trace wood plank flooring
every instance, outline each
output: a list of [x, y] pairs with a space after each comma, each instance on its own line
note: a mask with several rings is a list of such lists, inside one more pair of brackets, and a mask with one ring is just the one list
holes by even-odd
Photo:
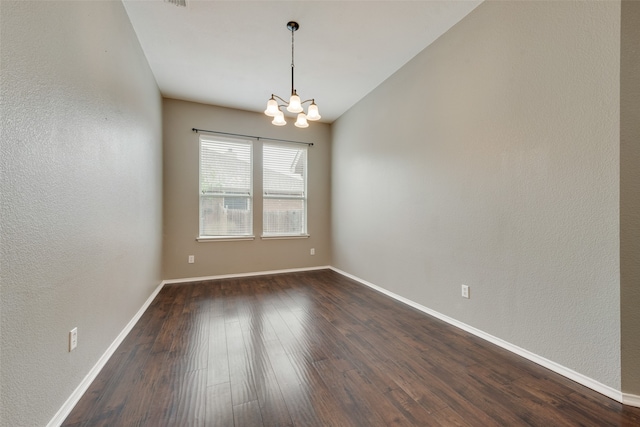
[[376, 292], [330, 270], [316, 271], [165, 286], [63, 424], [68, 427], [97, 426], [430, 426], [640, 426], [640, 409], [625, 406], [511, 353]]

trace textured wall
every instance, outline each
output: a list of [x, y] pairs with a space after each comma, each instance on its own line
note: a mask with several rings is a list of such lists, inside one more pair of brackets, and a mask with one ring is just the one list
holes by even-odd
[[[0, 163], [1, 239], [1, 426], [45, 426], [161, 281], [161, 106], [161, 97], [121, 2], [2, 1], [1, 8], [1, 129]], [[68, 353], [68, 331], [78, 327], [79, 347]]]
[[[164, 147], [164, 223], [163, 275], [165, 279], [183, 278], [330, 265], [330, 126], [322, 123], [311, 123], [307, 129], [298, 129], [291, 123], [284, 127], [273, 126], [264, 114], [254, 113], [170, 99], [165, 99], [163, 105]], [[190, 130], [197, 128], [283, 139], [311, 142], [315, 144], [308, 152], [308, 231], [311, 236], [307, 239], [261, 240], [262, 204], [259, 189], [262, 185], [260, 143], [254, 143], [254, 232], [256, 239], [252, 241], [220, 242], [195, 242], [199, 232], [198, 223], [199, 196], [198, 192], [199, 166], [199, 135]], [[195, 264], [187, 264], [188, 255], [195, 255]], [[310, 257], [310, 248], [315, 248], [317, 254]]]
[[[620, 2], [524, 2], [485, 2], [334, 123], [332, 158], [332, 231], [333, 263], [336, 267], [620, 390], [619, 147]], [[460, 297], [460, 284], [470, 285], [471, 300]]]
[[622, 1], [621, 79], [620, 83], [621, 105], [620, 190], [621, 240], [621, 291], [622, 347], [622, 392], [640, 396], [640, 1]]

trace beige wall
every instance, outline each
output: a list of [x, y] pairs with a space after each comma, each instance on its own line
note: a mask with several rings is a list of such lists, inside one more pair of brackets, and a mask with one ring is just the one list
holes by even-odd
[[622, 1], [621, 81], [621, 130], [620, 167], [621, 181], [620, 185], [621, 233], [621, 268], [622, 388], [623, 392], [640, 396], [640, 1]]
[[[164, 144], [164, 220], [163, 274], [165, 279], [187, 278], [330, 265], [330, 126], [322, 123], [311, 123], [307, 129], [298, 129], [291, 123], [284, 127], [271, 126], [269, 118], [261, 114], [170, 99], [165, 99], [163, 106]], [[252, 241], [218, 242], [197, 242], [198, 230], [198, 200], [199, 135], [193, 132], [192, 128], [205, 129], [226, 132], [315, 143], [308, 151], [308, 231], [311, 236], [307, 239], [261, 240], [262, 201], [260, 196], [261, 180], [261, 142], [254, 142], [254, 233], [256, 238]], [[188, 264], [188, 255], [195, 255], [195, 264]], [[316, 255], [310, 256], [310, 248], [315, 248]]]
[[[0, 425], [9, 427], [46, 425], [161, 281], [161, 97], [121, 2], [1, 1], [1, 73], [0, 218], [1, 332]], [[68, 353], [68, 332], [78, 327], [79, 348]]]
[[[580, 373], [613, 389], [620, 390], [619, 146], [620, 142], [620, 2], [547, 2], [485, 2], [335, 122], [333, 126], [332, 183], [332, 230], [333, 266]], [[470, 285], [471, 299], [460, 298], [460, 284]]]

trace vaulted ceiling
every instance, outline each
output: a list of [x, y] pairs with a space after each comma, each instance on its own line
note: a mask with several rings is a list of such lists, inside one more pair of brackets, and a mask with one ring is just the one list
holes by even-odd
[[315, 98], [325, 122], [332, 122], [480, 4], [482, 0], [406, 1], [210, 1], [186, 0], [186, 8], [160, 0], [123, 0], [124, 4], [163, 96], [173, 98], [252, 111], [263, 111], [272, 93], [286, 98], [290, 95], [291, 33], [286, 27], [287, 21], [296, 20], [301, 27], [295, 34], [295, 86], [302, 99]]

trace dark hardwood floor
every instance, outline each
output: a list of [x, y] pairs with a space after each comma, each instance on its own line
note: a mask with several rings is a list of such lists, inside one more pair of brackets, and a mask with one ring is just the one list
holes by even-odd
[[63, 424], [67, 426], [497, 426], [640, 426], [640, 409], [625, 406], [509, 352], [363, 286], [330, 270], [165, 286]]

